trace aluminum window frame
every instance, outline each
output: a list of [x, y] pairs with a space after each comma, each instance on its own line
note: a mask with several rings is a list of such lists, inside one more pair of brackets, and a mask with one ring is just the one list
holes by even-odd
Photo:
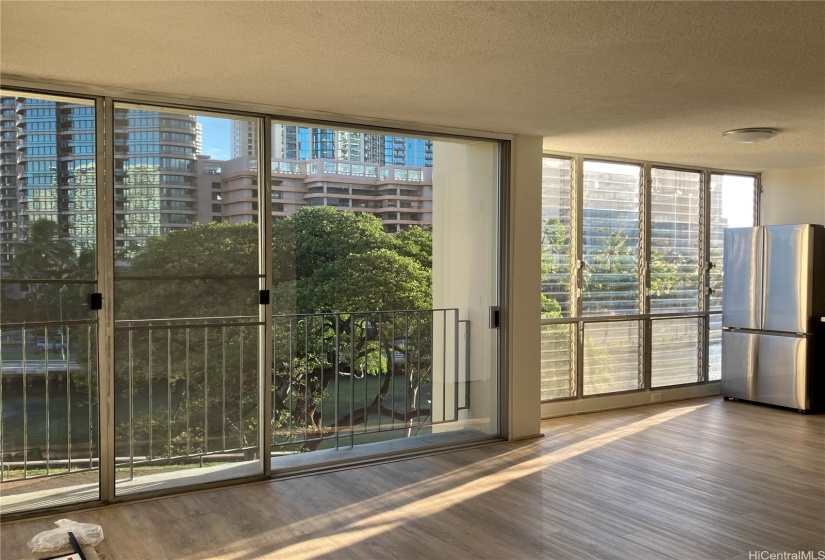
[[[558, 324], [577, 325], [573, 331], [577, 334], [571, 357], [575, 378], [572, 396], [540, 400], [545, 404], [610, 397], [624, 394], [647, 393], [673, 388], [707, 385], [720, 382], [709, 378], [709, 345], [710, 317], [722, 311], [710, 311], [710, 271], [713, 265], [710, 261], [711, 200], [710, 193], [712, 175], [729, 175], [754, 178], [754, 192], [753, 211], [755, 225], [760, 225], [762, 184], [761, 174], [699, 166], [666, 163], [639, 159], [545, 151], [541, 157], [567, 160], [571, 162], [571, 240], [571, 275], [575, 282], [571, 284], [571, 297], [575, 302], [571, 307], [571, 317], [541, 320], [541, 325]], [[584, 180], [583, 166], [585, 161], [636, 165], [640, 167], [640, 227], [639, 250], [640, 313], [636, 315], [608, 316], [582, 316], [583, 236], [583, 202]], [[674, 171], [699, 173], [701, 184], [699, 206], [699, 269], [698, 273], [699, 307], [697, 312], [673, 313], [650, 313], [651, 200], [652, 174], [653, 168]], [[625, 391], [584, 395], [584, 327], [586, 323], [634, 320], [640, 321], [641, 329], [639, 346], [642, 383], [641, 388]], [[698, 341], [698, 381], [690, 383], [652, 387], [652, 320], [669, 318], [698, 318], [701, 326]]]

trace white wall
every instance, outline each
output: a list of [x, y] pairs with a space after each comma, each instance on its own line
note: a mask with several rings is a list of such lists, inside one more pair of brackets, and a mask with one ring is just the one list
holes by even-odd
[[509, 306], [504, 310], [505, 342], [508, 351], [509, 389], [509, 436], [511, 440], [538, 436], [540, 432], [541, 404], [540, 393], [541, 326], [540, 305], [540, 253], [542, 190], [542, 141], [541, 137], [517, 136], [512, 143], [510, 205], [510, 265]]
[[772, 170], [765, 171], [762, 175], [761, 224], [766, 225], [808, 223], [825, 224], [825, 166], [804, 168]]

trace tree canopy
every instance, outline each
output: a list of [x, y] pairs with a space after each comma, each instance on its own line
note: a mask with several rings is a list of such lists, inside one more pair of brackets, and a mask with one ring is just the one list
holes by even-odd
[[74, 264], [76, 255], [73, 246], [69, 241], [59, 238], [60, 228], [56, 222], [46, 219], [40, 219], [30, 223], [25, 241], [18, 246], [14, 258], [12, 267], [14, 275], [19, 278], [28, 279], [49, 279], [62, 278], [71, 272]]
[[[380, 219], [370, 214], [338, 211], [327, 207], [307, 207], [273, 224], [273, 345], [273, 424], [277, 441], [294, 442], [293, 430], [315, 438], [333, 425], [365, 423], [367, 415], [379, 414], [405, 420], [428, 412], [418, 410], [416, 395], [429, 378], [430, 318], [383, 312], [395, 310], [428, 309], [432, 306], [431, 233], [416, 227], [398, 234], [385, 233]], [[118, 320], [196, 317], [255, 317], [258, 312], [258, 228], [254, 223], [236, 225], [210, 224], [183, 229], [150, 241], [127, 266], [121, 267], [115, 306]], [[203, 427], [186, 419], [204, 417], [204, 411], [221, 411], [223, 406], [217, 399], [227, 398], [226, 410], [243, 410], [243, 420], [232, 421], [232, 427], [244, 442], [255, 442], [257, 345], [254, 328], [233, 326], [175, 329], [160, 336], [122, 333], [120, 347], [131, 349], [116, 356], [119, 385], [124, 389], [125, 372], [131, 371], [134, 384], [146, 392], [151, 384], [167, 385], [173, 393], [173, 408], [167, 411], [179, 440], [189, 446], [208, 445], [229, 419], [217, 417]], [[335, 409], [320, 404], [337, 375], [377, 378], [378, 394], [354, 416], [350, 410], [340, 418], [329, 418]], [[404, 383], [410, 410], [391, 410], [382, 403], [384, 396], [396, 386], [387, 382], [402, 368], [393, 361], [401, 336], [411, 336], [402, 349], [416, 358], [415, 373], [409, 364]], [[224, 395], [224, 377], [216, 375], [215, 364], [228, 364], [239, 387]], [[145, 419], [134, 424], [148, 436], [154, 429]], [[152, 453], [180, 453], [182, 449], [169, 451], [159, 448]], [[214, 276], [238, 276], [230, 280]]]

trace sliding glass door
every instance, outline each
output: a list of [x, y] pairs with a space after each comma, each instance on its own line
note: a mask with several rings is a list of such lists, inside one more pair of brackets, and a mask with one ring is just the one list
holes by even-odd
[[97, 291], [96, 256], [96, 134], [94, 101], [5, 91], [0, 94], [0, 335], [0, 458], [0, 506], [3, 514], [99, 499], [98, 473], [99, 459], [98, 412], [97, 314], [89, 308], [88, 295]]
[[108, 502], [234, 479], [274, 475], [349, 461], [496, 438], [500, 432], [498, 307], [500, 303], [501, 142], [283, 121], [102, 97], [90, 100], [3, 91], [0, 166], [0, 378], [1, 513], [5, 515], [86, 501]]
[[[222, 115], [208, 115], [118, 104], [114, 108], [114, 271], [115, 301], [114, 406], [116, 496], [260, 474], [259, 411], [258, 337], [259, 279], [258, 175], [255, 159], [233, 160], [231, 171], [202, 152], [230, 151], [231, 131], [240, 126], [257, 136], [258, 120], [241, 120]], [[224, 189], [220, 174], [233, 177], [232, 189]]]
[[489, 437], [498, 433], [497, 332], [487, 326], [489, 308], [498, 304], [498, 144], [494, 142], [463, 142], [417, 136], [391, 136], [379, 131], [329, 129], [298, 123], [272, 123], [271, 194], [273, 269], [272, 465], [276, 473], [329, 462]]

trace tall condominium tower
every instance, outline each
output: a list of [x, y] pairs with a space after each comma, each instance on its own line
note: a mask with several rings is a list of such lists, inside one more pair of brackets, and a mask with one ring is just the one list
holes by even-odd
[[197, 122], [195, 116], [179, 113], [146, 111], [127, 107], [115, 107], [114, 141], [116, 146], [114, 167], [115, 185], [115, 259], [128, 259], [143, 246], [148, 238], [165, 234], [175, 229], [190, 227], [198, 221], [196, 165]]
[[390, 136], [383, 136], [383, 145], [384, 151], [381, 165], [393, 165], [423, 167], [432, 167], [433, 163], [433, 140], [418, 139], [406, 137]]
[[[94, 247], [96, 231], [95, 203], [96, 183], [94, 104], [74, 101], [5, 95], [0, 98], [0, 264], [8, 265], [12, 261], [16, 246], [27, 241], [29, 226], [36, 221], [45, 219], [58, 223], [58, 237], [71, 243], [78, 254], [82, 249]], [[197, 138], [197, 124], [194, 116], [175, 113], [161, 113], [120, 106], [115, 109], [114, 136], [114, 165], [115, 193], [114, 202], [115, 252], [120, 259], [125, 258], [144, 245], [147, 239], [176, 228], [187, 227], [197, 220], [197, 185], [195, 169]]]
[[[377, 164], [386, 166], [390, 165], [432, 167], [433, 144], [431, 140], [389, 136], [348, 131], [279, 124], [274, 124], [272, 134], [272, 157], [278, 159], [304, 160], [315, 159], [330, 159]], [[231, 123], [232, 147], [232, 158], [243, 157], [257, 159], [258, 139], [253, 126], [247, 121], [238, 120]]]
[[231, 158], [248, 157], [252, 159], [257, 159], [258, 147], [258, 138], [255, 127], [252, 122], [244, 120], [233, 120], [230, 122], [231, 142]]
[[17, 132], [15, 106], [16, 102], [15, 97], [1, 97], [0, 102], [0, 266], [4, 266], [10, 262], [18, 227], [17, 218], [18, 213], [17, 174]]
[[9, 264], [16, 244], [26, 240], [29, 225], [37, 220], [46, 219], [57, 223], [60, 237], [72, 243], [76, 251], [93, 246], [95, 237], [95, 121], [93, 104], [71, 103], [49, 99], [6, 96], [0, 97], [2, 138], [2, 157], [0, 196], [0, 263]]

